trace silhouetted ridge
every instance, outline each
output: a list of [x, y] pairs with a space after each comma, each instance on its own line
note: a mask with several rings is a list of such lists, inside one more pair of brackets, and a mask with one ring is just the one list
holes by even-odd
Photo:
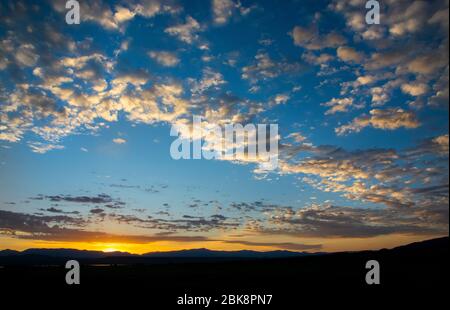
[[[12, 250], [6, 250], [0, 251], [0, 263], [4, 264], [13, 263], [35, 264], [44, 263], [59, 263], [64, 260], [70, 259], [91, 260], [98, 260], [105, 263], [114, 262], [130, 263], [137, 261], [143, 263], [147, 262], [151, 263], [157, 260], [166, 259], [263, 259], [290, 258], [321, 255], [329, 255], [338, 253], [311, 253], [301, 252], [279, 251], [262, 252], [246, 250], [238, 251], [216, 251], [202, 248], [197, 249], [163, 252], [151, 252], [140, 255], [132, 254], [125, 252], [108, 252], [68, 249], [36, 249], [32, 248], [21, 252]], [[368, 252], [385, 252], [399, 254], [417, 253], [424, 254], [430, 253], [432, 254], [448, 252], [449, 237], [441, 238], [414, 243], [387, 250], [373, 251]], [[362, 251], [357, 253], [362, 253], [368, 251]]]

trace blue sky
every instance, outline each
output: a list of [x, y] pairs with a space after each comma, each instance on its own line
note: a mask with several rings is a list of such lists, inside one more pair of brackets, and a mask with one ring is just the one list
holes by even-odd
[[[137, 252], [164, 249], [201, 247], [236, 249], [342, 250], [390, 246], [398, 243], [448, 234], [448, 1], [383, 1], [381, 8], [381, 25], [365, 24], [365, 1], [256, 1], [216, 0], [172, 1], [154, 0], [132, 1], [81, 1], [80, 25], [68, 25], [65, 21], [65, 1], [0, 1], [0, 240], [8, 247], [60, 246], [103, 249], [115, 248]], [[191, 123], [193, 115], [202, 116], [207, 124], [248, 123], [278, 123], [280, 136], [279, 169], [269, 172], [259, 171], [257, 161], [173, 160], [170, 155], [171, 125]]]

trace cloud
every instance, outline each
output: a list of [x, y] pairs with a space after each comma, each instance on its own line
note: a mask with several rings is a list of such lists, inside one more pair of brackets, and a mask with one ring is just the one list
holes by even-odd
[[77, 227], [82, 226], [86, 223], [81, 218], [64, 215], [39, 216], [0, 210], [0, 232], [10, 234], [14, 234], [18, 231], [29, 233], [43, 233], [41, 234], [49, 233], [58, 226], [49, 226], [55, 224]]
[[[344, 61], [352, 64], [353, 69], [345, 68], [358, 76], [371, 77], [367, 80], [359, 79], [355, 82], [341, 82], [341, 96], [365, 97], [370, 91], [372, 107], [379, 107], [386, 104], [394, 97], [397, 90], [414, 97], [414, 101], [409, 102], [409, 106], [418, 109], [426, 108], [427, 104], [435, 108], [446, 109], [448, 100], [448, 29], [444, 28], [448, 23], [448, 18], [443, 17], [448, 10], [448, 1], [388, 1], [383, 7], [383, 23], [375, 26], [365, 24], [364, 13], [360, 11], [361, 2], [354, 1], [333, 0], [328, 8], [343, 16], [353, 37], [352, 42], [340, 45], [337, 49], [337, 56]], [[317, 32], [312, 26], [304, 36], [299, 36], [304, 38], [317, 37]], [[382, 85], [373, 85], [383, 81]], [[307, 44], [302, 39], [301, 45]], [[426, 43], [422, 38], [427, 38]], [[365, 89], [370, 85], [370, 90]]]
[[447, 154], [448, 156], [449, 148], [449, 135], [447, 134], [448, 135], [443, 135], [436, 137], [432, 139], [432, 143], [438, 148], [438, 152], [443, 154]]
[[379, 39], [389, 34], [396, 39], [407, 37], [409, 35], [415, 35], [421, 32], [427, 32], [430, 24], [439, 24], [444, 28], [446, 22], [443, 17], [448, 7], [448, 2], [444, 1], [390, 1], [384, 4], [383, 9], [383, 18], [384, 22], [376, 27], [379, 34], [374, 38], [367, 34], [375, 27], [366, 24], [364, 16], [360, 9], [362, 3], [358, 1], [333, 0], [330, 5], [330, 9], [342, 13], [345, 17], [347, 21], [347, 25], [363, 38], [371, 40], [374, 39]]
[[376, 81], [376, 77], [369, 75], [365, 75], [367, 76], [359, 76], [357, 79], [357, 83], [359, 83], [361, 85], [366, 85], [371, 84]]
[[421, 142], [418, 147], [413, 148], [408, 152], [408, 156], [414, 157], [414, 158], [428, 155], [437, 156], [448, 157], [449, 153], [449, 134], [445, 134], [441, 135], [435, 137], [429, 138]]
[[178, 2], [174, 0], [163, 0], [165, 1], [157, 0], [142, 0], [135, 6], [135, 11], [139, 14], [147, 18], [149, 18], [159, 14], [163, 14], [165, 13], [174, 15], [179, 13], [182, 11], [182, 7], [176, 3]]
[[279, 105], [280, 104], [285, 104], [289, 101], [290, 97], [289, 95], [285, 94], [279, 94], [275, 96], [274, 100], [275, 104]]
[[339, 237], [350, 238], [364, 238], [397, 233], [433, 235], [445, 233], [448, 223], [442, 222], [431, 224], [424, 221], [417, 217], [421, 212], [418, 210], [400, 210], [366, 209], [358, 208], [342, 207], [327, 205], [323, 206], [317, 205], [314, 205], [295, 210], [289, 208], [277, 210], [269, 215], [270, 220], [274, 227], [270, 228], [257, 227], [254, 231], [266, 234], [276, 234], [291, 235], [307, 237], [320, 237], [335, 238]]
[[307, 52], [302, 55], [302, 58], [309, 63], [316, 64], [316, 65], [325, 64], [331, 61], [335, 58], [333, 55], [325, 53], [320, 53], [322, 54], [317, 55], [311, 52]]
[[[0, 139], [17, 142], [21, 140], [25, 131], [31, 131], [41, 137], [45, 142], [29, 142], [30, 147], [36, 152], [43, 153], [50, 150], [63, 148], [59, 143], [61, 138], [71, 134], [75, 134], [83, 127], [91, 131], [97, 130], [101, 125], [93, 124], [99, 116], [111, 121], [115, 120], [116, 115], [110, 104], [106, 102], [104, 93], [99, 95], [108, 85], [105, 80], [112, 67], [112, 62], [105, 56], [97, 52], [84, 55], [73, 53], [76, 43], [47, 22], [43, 23], [38, 19], [29, 18], [28, 8], [24, 7], [15, 13], [21, 11], [8, 27], [14, 27], [19, 35], [10, 35], [7, 40], [11, 46], [26, 46], [23, 54], [19, 53], [18, 58], [7, 56], [11, 60], [15, 60], [15, 64], [9, 63], [5, 70], [10, 70], [13, 65], [21, 71], [15, 75], [19, 80], [24, 76], [29, 76], [31, 72], [27, 71], [32, 69], [33, 76], [32, 84], [28, 84], [16, 82], [14, 87], [5, 90], [5, 99], [0, 114]], [[39, 39], [31, 34], [33, 29], [41, 29]], [[28, 55], [31, 50], [40, 56], [35, 58]], [[30, 23], [22, 23], [20, 18], [28, 19]], [[9, 47], [1, 46], [0, 49], [9, 49]], [[29, 68], [25, 65], [34, 65], [34, 68]], [[85, 47], [80, 47], [79, 51], [83, 51]]]
[[166, 28], [165, 31], [168, 34], [175, 37], [179, 40], [188, 44], [191, 44], [198, 40], [198, 34], [201, 30], [201, 26], [195, 19], [188, 15], [184, 24], [180, 24]]
[[39, 57], [39, 55], [35, 54], [35, 47], [31, 44], [22, 44], [15, 55], [15, 57], [18, 63], [19, 64], [23, 66], [29, 66], [27, 67], [33, 66], [35, 65]]
[[34, 153], [44, 154], [52, 150], [60, 150], [64, 149], [64, 146], [60, 145], [48, 144], [37, 142], [28, 142], [30, 148], [31, 148]]
[[206, 242], [210, 240], [206, 237], [198, 236], [164, 236], [160, 235], [156, 236], [146, 235], [117, 235], [104, 232], [98, 232], [78, 229], [77, 227], [86, 225], [84, 219], [71, 217], [65, 215], [51, 216], [41, 216], [0, 210], [0, 235], [6, 235], [21, 239], [66, 242], [91, 242], [94, 240], [97, 242], [141, 244], [163, 241], [188, 242]]
[[329, 33], [325, 35], [320, 35], [318, 31], [314, 26], [310, 28], [306, 28], [299, 26], [295, 26], [290, 35], [292, 36], [295, 45], [302, 47], [308, 50], [319, 50], [327, 48], [335, 48], [342, 45], [346, 43], [346, 39], [341, 35], [337, 33], [333, 32]]
[[419, 96], [423, 95], [427, 93], [429, 89], [428, 85], [424, 83], [406, 83], [402, 85], [401, 88], [403, 92], [412, 96]]
[[113, 142], [116, 144], [126, 144], [127, 142], [125, 139], [121, 138], [117, 138], [113, 139]]
[[442, 108], [443, 107], [448, 107], [449, 101], [449, 68], [447, 65], [447, 68], [443, 71], [441, 75], [434, 84], [433, 87], [433, 94], [430, 98], [429, 101], [429, 105], [436, 107]]
[[[105, 3], [101, 0], [94, 0], [87, 2], [80, 2], [80, 16], [83, 21], [89, 21], [94, 22], [100, 25], [104, 28], [108, 30], [118, 30], [121, 22], [129, 19], [119, 20], [115, 18], [114, 13], [111, 9], [109, 5]], [[65, 3], [61, 1], [52, 1], [53, 8], [58, 12], [66, 14], [65, 13], [67, 10], [65, 8]], [[124, 13], [123, 11], [120, 11], [117, 17], [123, 17]], [[126, 9], [121, 7], [120, 10], [124, 10]]]
[[111, 196], [104, 194], [100, 194], [96, 196], [82, 196], [60, 195], [47, 195], [49, 196], [39, 195], [30, 199], [37, 200], [47, 200], [53, 202], [68, 202], [72, 203], [91, 204], [101, 204], [122, 203], [118, 200], [114, 200]]
[[268, 53], [260, 52], [255, 56], [255, 60], [254, 64], [247, 66], [242, 67], [242, 78], [248, 80], [253, 83], [257, 83], [261, 80], [268, 80], [276, 78], [283, 74], [287, 74], [294, 73], [300, 71], [300, 67], [298, 63], [289, 63], [285, 61], [281, 60], [276, 61], [271, 58]]
[[339, 47], [337, 50], [337, 54], [340, 59], [347, 62], [352, 62], [359, 63], [362, 61], [363, 57], [363, 55], [355, 50], [354, 48], [348, 47]]
[[150, 51], [151, 52], [148, 52], [149, 57], [150, 57], [156, 61], [160, 64], [167, 67], [174, 67], [179, 64], [180, 60], [177, 56], [176, 53], [165, 51]]
[[212, 2], [213, 4], [214, 22], [219, 25], [227, 23], [229, 19], [232, 15], [235, 8], [235, 3], [231, 0], [213, 0]]
[[191, 92], [195, 95], [203, 95], [207, 91], [213, 89], [218, 90], [222, 85], [226, 84], [223, 75], [219, 72], [214, 71], [211, 67], [206, 67], [202, 73], [202, 77], [199, 81], [191, 80], [192, 87]]
[[120, 24], [132, 19], [135, 17], [136, 13], [125, 7], [119, 6], [117, 6], [114, 15], [114, 19]]
[[374, 106], [378, 107], [383, 105], [387, 102], [389, 101], [390, 97], [389, 93], [384, 88], [380, 87], [375, 87], [370, 90], [372, 97], [372, 106]]
[[258, 242], [234, 240], [227, 240], [222, 242], [232, 244], [239, 244], [247, 246], [258, 247], [272, 247], [285, 250], [294, 251], [308, 251], [312, 250], [317, 251], [321, 249], [323, 245], [317, 244], [310, 244], [312, 245], [307, 244], [291, 243], [290, 242], [282, 243]]
[[302, 180], [314, 188], [323, 192], [341, 193], [343, 197], [351, 200], [381, 204], [390, 208], [423, 208], [432, 215], [435, 209], [440, 209], [448, 202], [448, 135], [442, 135], [425, 140], [414, 147], [398, 151], [391, 149], [375, 149], [355, 151], [347, 151], [339, 147], [327, 146], [314, 146], [307, 143], [302, 143], [298, 145], [284, 145], [280, 158], [280, 174], [298, 174], [308, 176]]
[[[208, 217], [200, 216], [184, 215], [180, 218], [171, 219], [163, 218], [153, 218], [151, 217], [143, 218], [132, 215], [114, 214], [109, 214], [106, 218], [124, 224], [133, 225], [140, 228], [163, 231], [176, 232], [207, 232], [215, 230], [227, 230], [234, 229], [240, 226], [240, 220], [230, 218], [220, 215], [212, 215]], [[163, 212], [157, 212], [158, 215], [170, 215], [165, 211]], [[196, 208], [201, 207], [195, 203], [190, 206], [192, 208]]]
[[389, 130], [393, 130], [398, 129], [403, 127], [405, 128], [412, 129], [417, 128], [421, 126], [421, 124], [414, 113], [410, 111], [406, 111], [402, 109], [391, 108], [384, 110], [374, 109], [370, 111], [370, 116], [362, 116], [354, 119], [350, 124], [339, 127], [335, 130], [338, 135], [344, 135], [348, 133], [355, 132], [359, 132], [363, 129], [367, 127], [372, 127], [378, 129]]
[[65, 211], [61, 210], [63, 209], [59, 209], [52, 207], [45, 209], [40, 209], [38, 210], [51, 213], [64, 214], [69, 214], [78, 215], [81, 213], [78, 211], [68, 211], [70, 212]]
[[348, 112], [348, 109], [353, 106], [354, 102], [353, 103], [353, 98], [343, 98], [339, 99], [333, 98], [332, 100], [326, 103], [322, 104], [323, 106], [330, 107], [330, 109], [325, 112], [325, 115], [329, 115], [334, 114], [340, 112]]
[[299, 143], [303, 142], [308, 139], [303, 135], [300, 133], [297, 132], [289, 134], [286, 138], [288, 139], [292, 139], [296, 142]]
[[102, 214], [104, 213], [104, 209], [98, 208], [93, 208], [95, 209], [91, 209], [89, 212], [92, 214]]
[[409, 72], [427, 75], [431, 75], [436, 73], [439, 70], [448, 66], [448, 58], [443, 55], [442, 53], [448, 52], [448, 44], [445, 44], [436, 51], [430, 51], [425, 54], [419, 55], [412, 59], [405, 65], [406, 69], [403, 70], [408, 70]]
[[[219, 241], [230, 244], [239, 244], [247, 246], [264, 247], [272, 247], [276, 248], [296, 251], [315, 250], [319, 250], [322, 246], [317, 244], [284, 243], [254, 242], [246, 240], [222, 240], [212, 239], [202, 236], [185, 236], [174, 235], [173, 232], [167, 232], [150, 235], [119, 235], [102, 232], [97, 232], [79, 229], [87, 223], [81, 218], [76, 218], [64, 215], [47, 216], [26, 214], [0, 210], [0, 235], [5, 235], [21, 239], [26, 239], [47, 241], [70, 242], [96, 242], [119, 243], [143, 244], [163, 241], [182, 242], [200, 242]], [[185, 222], [195, 226], [206, 224], [202, 218], [192, 217], [186, 217]], [[136, 218], [128, 217], [128, 219], [122, 216], [122, 220], [136, 222]], [[225, 219], [222, 217], [216, 216], [213, 221], [217, 222]], [[101, 209], [93, 209], [94, 213], [102, 213]], [[51, 209], [51, 212], [60, 213], [59, 209]], [[184, 225], [181, 221], [179, 225]]]
[[[117, 5], [113, 7], [107, 2], [102, 0], [94, 0], [87, 2], [80, 2], [80, 16], [82, 21], [92, 22], [98, 24], [108, 31], [124, 31], [124, 24], [129, 21], [130, 21], [136, 16], [141, 16], [145, 18], [150, 18], [160, 14], [176, 14], [180, 11], [180, 7], [175, 4], [174, 1], [148, 0], [143, 0], [136, 4], [132, 2], [126, 6], [124, 5]], [[65, 14], [67, 11], [65, 7], [65, 2], [61, 1], [51, 1], [54, 10], [60, 13]]]
[[[184, 91], [182, 86], [174, 82], [150, 83], [151, 75], [141, 70], [129, 69], [125, 74], [116, 59], [96, 51], [87, 53], [82, 50], [75, 52], [74, 48], [78, 43], [54, 29], [42, 26], [46, 35], [45, 40], [34, 40], [30, 37], [26, 40], [9, 37], [2, 42], [2, 49], [6, 51], [8, 62], [15, 61], [10, 52], [23, 45], [31, 44], [39, 57], [36, 61], [34, 71], [37, 83], [8, 93], [5, 107], [8, 111], [2, 111], [0, 138], [14, 143], [21, 140], [25, 132], [30, 131], [39, 135], [48, 145], [59, 146], [62, 138], [68, 135], [84, 132], [95, 132], [107, 125], [102, 121], [113, 122], [118, 120], [118, 116], [122, 111], [129, 121], [149, 124], [157, 122], [177, 122], [191, 106], [188, 100], [182, 99]], [[283, 75], [299, 72], [301, 66], [297, 63], [290, 63], [283, 58], [274, 59], [267, 52], [259, 51], [251, 64], [242, 68], [242, 77], [253, 83], [274, 79]], [[315, 24], [309, 28], [297, 27], [292, 33], [295, 43], [312, 49], [303, 58], [320, 65], [330, 61], [333, 55], [325, 53], [313, 54], [318, 43], [335, 48], [345, 48], [335, 43], [343, 43], [349, 45], [344, 39], [333, 33], [321, 34]], [[91, 5], [117, 12], [127, 13], [123, 8], [151, 17], [161, 12], [175, 13], [178, 9], [171, 3], [162, 6], [159, 1], [145, 1], [138, 10], [134, 5], [112, 7], [100, 1]], [[412, 57], [402, 49], [397, 49], [389, 47], [379, 50], [372, 59], [376, 63], [391, 53], [395, 61], [388, 62], [394, 67], [401, 64], [397, 70], [411, 68], [423, 70], [419, 64], [425, 62], [419, 57]], [[218, 91], [224, 83], [224, 78], [221, 72], [209, 68], [209, 74], [204, 72], [204, 76], [196, 83], [194, 98], [198, 103], [205, 98], [198, 98], [200, 93]], [[265, 109], [253, 103], [249, 112], [235, 104], [231, 109], [221, 104], [220, 111], [205, 104], [204, 114], [228, 117], [232, 110], [235, 117], [255, 116]], [[376, 107], [389, 101], [391, 91], [407, 82], [403, 81], [396, 86], [371, 88], [373, 103]], [[448, 93], [443, 72], [441, 81], [433, 87], [433, 97], [429, 99], [430, 105], [443, 104]], [[357, 87], [374, 84], [382, 76], [387, 76], [376, 72], [369, 72], [357, 79]], [[155, 58], [168, 65], [173, 65], [177, 61], [171, 55], [153, 54]], [[61, 58], [47, 54], [42, 42], [52, 43], [51, 49], [58, 51], [57, 55], [71, 55]], [[170, 35], [183, 35], [185, 27], [178, 29], [175, 25]], [[346, 108], [338, 104], [336, 108], [330, 107], [329, 114]], [[435, 70], [441, 69], [446, 62], [441, 58]], [[371, 70], [381, 70], [383, 66], [373, 66]], [[187, 31], [189, 39], [197, 34]], [[186, 25], [196, 24], [187, 19]], [[369, 61], [361, 66], [369, 68]], [[343, 96], [340, 100], [344, 101], [350, 96]], [[61, 108], [60, 102], [66, 104]], [[40, 121], [45, 116], [45, 122]], [[161, 98], [164, 104], [160, 105]]]
[[212, 0], [213, 20], [216, 25], [223, 25], [227, 23], [231, 19], [233, 15], [238, 14], [241, 16], [246, 16], [257, 6], [247, 7], [242, 6], [241, 2], [239, 0], [236, 4], [234, 0]]
[[408, 55], [404, 53], [407, 51], [402, 47], [395, 47], [391, 49], [381, 52], [376, 52], [372, 54], [370, 60], [368, 60], [365, 66], [368, 70], [375, 70], [380, 69], [397, 66], [401, 63], [408, 61]]

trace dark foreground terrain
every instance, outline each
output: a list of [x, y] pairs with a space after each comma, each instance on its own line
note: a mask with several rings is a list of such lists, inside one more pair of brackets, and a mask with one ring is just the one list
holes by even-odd
[[[387, 297], [396, 298], [399, 303], [414, 303], [415, 299], [428, 299], [431, 303], [447, 296], [443, 293], [448, 289], [448, 237], [446, 237], [387, 250], [347, 253], [304, 255], [293, 255], [289, 253], [280, 253], [266, 257], [257, 257], [253, 254], [225, 256], [211, 252], [185, 252], [166, 257], [162, 254], [147, 257], [122, 254], [112, 257], [89, 253], [76, 257], [81, 264], [81, 285], [71, 287], [65, 283], [65, 262], [74, 257], [66, 257], [60, 254], [44, 255], [33, 252], [27, 254], [3, 252], [0, 256], [0, 277], [2, 298], [8, 296], [7, 291], [18, 290], [24, 293], [31, 292], [42, 294], [57, 293], [59, 297], [67, 294], [81, 297], [84, 293], [110, 301], [115, 298], [119, 301], [126, 296], [133, 296], [133, 300], [145, 298], [149, 309], [151, 304], [176, 305], [178, 296], [211, 296], [220, 300], [222, 294], [273, 294], [272, 305], [302, 305], [305, 299], [330, 304], [334, 302], [353, 301], [358, 297], [365, 298], [373, 303]], [[381, 268], [381, 285], [367, 285], [365, 279], [366, 272], [365, 265], [368, 260], [378, 260]]]

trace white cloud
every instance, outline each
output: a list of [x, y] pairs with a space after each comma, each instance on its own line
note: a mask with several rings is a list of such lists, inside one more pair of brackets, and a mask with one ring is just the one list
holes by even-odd
[[114, 140], [113, 138], [113, 142], [116, 144], [126, 144], [127, 142], [128, 141], [122, 138], [115, 138]]
[[274, 100], [275, 104], [279, 105], [280, 104], [285, 104], [289, 101], [290, 97], [289, 95], [285, 94], [279, 94], [275, 96]]
[[370, 116], [365, 116], [359, 117], [354, 119], [350, 124], [339, 127], [335, 130], [338, 135], [343, 135], [352, 132], [359, 132], [366, 127], [372, 127], [377, 129], [392, 130], [398, 129], [403, 127], [405, 128], [412, 129], [417, 128], [421, 125], [416, 116], [413, 112], [400, 109], [391, 108], [384, 110], [374, 109], [370, 111]]
[[149, 53], [148, 51], [149, 58], [150, 57], [156, 61], [160, 64], [167, 67], [175, 67], [180, 61], [176, 54], [176, 53], [165, 51], [150, 51]]
[[366, 85], [371, 84], [376, 81], [376, 79], [375, 77], [370, 75], [365, 75], [367, 76], [361, 76], [357, 78], [357, 83], [359, 83], [359, 85]]
[[353, 104], [353, 98], [344, 98], [336, 99], [338, 98], [333, 98], [332, 100], [326, 103], [322, 104], [323, 106], [330, 107], [330, 109], [325, 112], [325, 115], [329, 115], [334, 114], [340, 112], [347, 112], [349, 109]]
[[229, 19], [232, 15], [235, 8], [235, 3], [231, 0], [213, 0], [213, 4], [214, 22], [219, 25], [221, 25], [227, 23]]
[[28, 144], [34, 153], [43, 154], [44, 154], [52, 150], [60, 150], [64, 149], [64, 146], [52, 144], [43, 143], [39, 142], [29, 142]]
[[[89, 1], [80, 1], [81, 20], [85, 21], [89, 21], [100, 25], [107, 30], [118, 31], [122, 31], [123, 33], [125, 23], [132, 20], [137, 15], [147, 18], [153, 17], [159, 14], [163, 14], [167, 13], [171, 14], [175, 14], [180, 11], [180, 7], [169, 2], [161, 0], [141, 0], [139, 4], [130, 3], [127, 6], [123, 5], [116, 5], [113, 10], [108, 2], [104, 0], [91, 0]], [[52, 1], [53, 8], [58, 12], [66, 14], [65, 1]]]
[[332, 32], [324, 35], [320, 35], [317, 29], [313, 27], [311, 28], [307, 28], [299, 26], [295, 26], [290, 34], [294, 40], [294, 44], [297, 46], [303, 47], [309, 50], [320, 50], [326, 48], [331, 48], [340, 46], [346, 43], [346, 39], [341, 35], [335, 32]]
[[35, 48], [33, 45], [29, 44], [22, 44], [18, 49], [15, 55], [16, 61], [21, 65], [31, 67], [29, 66], [34, 66], [39, 58], [39, 57], [40, 56], [35, 53]]
[[246, 7], [242, 6], [240, 1], [235, 2], [234, 0], [212, 0], [213, 20], [216, 25], [223, 25], [227, 23], [234, 14], [238, 14], [242, 16], [248, 15], [256, 6]]
[[127, 21], [133, 19], [136, 14], [136, 12], [134, 12], [125, 7], [118, 6], [116, 7], [116, 11], [114, 14], [114, 18], [119, 24]]
[[415, 82], [417, 83], [406, 83], [401, 86], [401, 88], [403, 92], [412, 96], [419, 96], [423, 95], [427, 93], [429, 89], [428, 85], [424, 83], [419, 83]]
[[389, 101], [390, 97], [389, 95], [384, 88], [380, 87], [375, 87], [370, 90], [372, 97], [372, 106], [381, 106], [385, 104], [385, 103]]
[[181, 41], [186, 43], [191, 44], [198, 39], [198, 34], [201, 30], [201, 26], [200, 25], [195, 19], [190, 16], [188, 16], [185, 23], [184, 24], [180, 24], [166, 28], [165, 32], [172, 36], [176, 37]]
[[272, 79], [277, 77], [284, 73], [288, 73], [297, 72], [300, 68], [298, 63], [289, 63], [283, 60], [279, 61], [276, 61], [271, 58], [268, 53], [260, 52], [255, 56], [255, 62], [248, 66], [242, 67], [242, 78], [248, 80], [253, 83], [256, 83], [261, 80]]
[[303, 59], [309, 63], [316, 64], [324, 64], [329, 62], [333, 60], [334, 58], [334, 56], [326, 53], [321, 53], [323, 54], [316, 55], [310, 52], [306, 53], [305, 52], [302, 56]]
[[226, 83], [223, 76], [220, 72], [216, 72], [211, 69], [211, 68], [208, 67], [203, 70], [203, 75], [201, 80], [199, 81], [192, 81], [192, 93], [196, 95], [201, 95], [207, 90], [213, 88], [217, 88]]
[[363, 57], [364, 56], [353, 48], [349, 47], [339, 47], [337, 50], [337, 54], [340, 59], [347, 62], [354, 62], [358, 63], [362, 61]]

